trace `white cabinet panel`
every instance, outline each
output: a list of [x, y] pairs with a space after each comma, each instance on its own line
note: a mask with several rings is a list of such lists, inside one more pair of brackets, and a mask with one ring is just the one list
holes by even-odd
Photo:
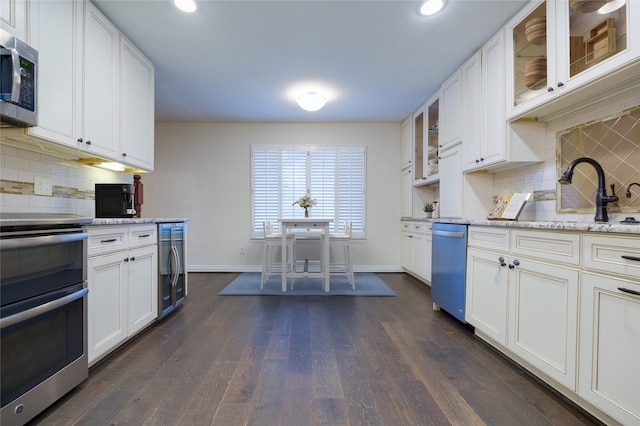
[[27, 17], [27, 0], [2, 0], [0, 3], [0, 28], [22, 41], [29, 44], [28, 38]]
[[508, 275], [506, 269], [501, 265], [507, 261], [503, 255], [493, 252], [470, 248], [467, 253], [467, 275], [465, 321], [471, 324], [502, 346], [506, 346], [507, 314], [507, 281]]
[[129, 305], [129, 335], [135, 334], [157, 318], [158, 284], [158, 263], [157, 246], [148, 246], [138, 249], [130, 250], [129, 255], [129, 273], [128, 277]]
[[439, 158], [440, 176], [441, 174], [440, 185], [440, 218], [462, 218], [462, 175], [461, 152], [461, 146], [460, 144], [439, 153]]
[[120, 137], [121, 161], [147, 170], [152, 171], [154, 162], [154, 69], [152, 63], [132, 44], [123, 35], [121, 44], [120, 107]]
[[[578, 270], [545, 264], [524, 258], [510, 258], [510, 265], [514, 265], [510, 272], [509, 295], [509, 319], [508, 348], [569, 389], [576, 391], [578, 304]], [[519, 259], [519, 265], [514, 264]]]
[[88, 354], [89, 362], [96, 360], [112, 350], [125, 340], [128, 336], [127, 311], [127, 269], [122, 252], [108, 255], [94, 257], [88, 259], [88, 286], [89, 290], [88, 297], [88, 339], [89, 343]]
[[640, 284], [591, 273], [582, 273], [581, 311], [579, 395], [607, 413], [623, 424], [629, 425], [640, 424], [640, 296], [621, 291], [619, 288], [640, 292]]
[[452, 146], [461, 141], [463, 117], [462, 116], [462, 75], [459, 69], [447, 80], [441, 85], [439, 112], [439, 146], [440, 150], [444, 150]]

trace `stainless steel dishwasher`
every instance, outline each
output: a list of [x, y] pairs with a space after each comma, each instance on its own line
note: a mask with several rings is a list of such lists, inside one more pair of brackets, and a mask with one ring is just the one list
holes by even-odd
[[434, 311], [441, 308], [462, 322], [465, 322], [465, 292], [466, 268], [467, 224], [436, 223], [432, 224], [432, 270], [431, 293]]

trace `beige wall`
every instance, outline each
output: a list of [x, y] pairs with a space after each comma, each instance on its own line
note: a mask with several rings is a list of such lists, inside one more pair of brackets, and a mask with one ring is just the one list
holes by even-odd
[[[259, 270], [262, 260], [262, 243], [250, 240], [250, 145], [255, 144], [291, 144], [310, 145], [333, 144], [364, 144], [367, 148], [367, 240], [352, 247], [354, 264], [358, 271], [400, 271], [400, 146], [401, 128], [399, 123], [274, 124], [259, 123], [156, 123], [155, 160], [155, 172], [143, 176], [144, 192], [143, 217], [192, 217], [188, 227], [188, 262], [190, 271], [236, 271]], [[246, 253], [240, 256], [240, 247], [244, 247]]]

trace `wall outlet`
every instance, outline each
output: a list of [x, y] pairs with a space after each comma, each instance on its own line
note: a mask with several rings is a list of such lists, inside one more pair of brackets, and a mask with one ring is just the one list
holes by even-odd
[[38, 176], [34, 176], [34, 194], [39, 195], [52, 196], [52, 182], [51, 178], [47, 177]]
[[240, 255], [244, 255], [245, 253], [245, 249], [242, 245], [240, 248]]

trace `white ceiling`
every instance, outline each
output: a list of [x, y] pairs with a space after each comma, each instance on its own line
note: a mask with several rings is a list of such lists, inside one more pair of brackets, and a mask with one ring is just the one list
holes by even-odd
[[[171, 0], [93, 0], [99, 9], [121, 29], [155, 64], [156, 121], [348, 122], [353, 121], [400, 121], [412, 113], [438, 89], [439, 85], [520, 9], [526, 4], [527, 0], [450, 0], [442, 12], [432, 17], [417, 16], [418, 1], [334, 0], [244, 1], [195, 0], [199, 9], [191, 15], [175, 9]], [[328, 101], [323, 109], [314, 113], [301, 110], [294, 99], [305, 82], [326, 92]]]

